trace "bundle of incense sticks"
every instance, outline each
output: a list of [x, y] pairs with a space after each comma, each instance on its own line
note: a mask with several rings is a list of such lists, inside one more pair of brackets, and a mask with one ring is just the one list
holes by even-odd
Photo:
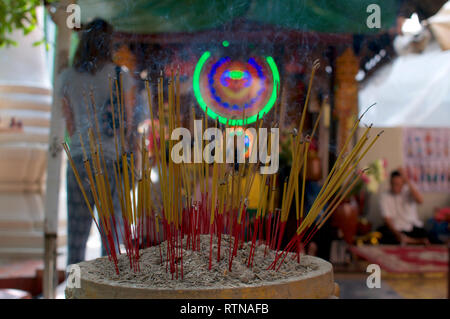
[[[247, 263], [248, 267], [253, 266], [256, 245], [264, 245], [266, 254], [268, 249], [276, 251], [275, 258], [269, 268], [278, 271], [289, 252], [295, 252], [299, 262], [301, 250], [324, 224], [355, 184], [360, 176], [356, 166], [377, 140], [381, 132], [369, 142], [370, 125], [350, 152], [346, 152], [360, 122], [361, 118], [356, 121], [335, 163], [312, 206], [306, 214], [304, 206], [307, 159], [311, 138], [315, 135], [321, 115], [320, 111], [310, 136], [303, 135], [307, 107], [314, 75], [320, 64], [314, 63], [312, 70], [306, 99], [298, 129], [294, 131], [291, 138], [292, 166], [288, 179], [282, 182], [281, 207], [276, 207], [277, 175], [262, 175], [255, 217], [250, 217], [247, 211], [249, 193], [261, 163], [241, 163], [236, 171], [234, 164], [225, 163], [224, 152], [217, 152], [216, 156], [223, 156], [221, 161], [214, 161], [213, 165], [205, 162], [175, 163], [169, 155], [176, 141], [166, 139], [174, 129], [181, 126], [179, 77], [172, 75], [167, 84], [167, 108], [164, 99], [164, 81], [161, 75], [157, 82], [157, 106], [159, 125], [156, 133], [154, 108], [149, 81], [146, 80], [153, 144], [161, 146], [154, 153], [160, 184], [153, 183], [150, 177], [152, 168], [143, 135], [138, 150], [141, 160], [140, 167], [135, 167], [135, 154], [125, 148], [124, 99], [119, 97], [118, 79], [110, 79], [111, 101], [115, 87], [118, 101], [119, 127], [113, 126], [116, 155], [113, 171], [108, 171], [104, 155], [94, 99], [91, 94], [91, 125], [88, 129], [88, 142], [80, 138], [84, 156], [84, 168], [89, 180], [89, 189], [84, 189], [80, 176], [67, 145], [63, 145], [89, 211], [100, 233], [103, 244], [107, 249], [109, 259], [113, 262], [118, 273], [118, 256], [121, 252], [118, 243], [122, 241], [131, 268], [139, 272], [140, 249], [159, 244], [160, 259], [174, 278], [183, 278], [183, 249], [200, 250], [200, 235], [210, 235], [209, 256], [209, 270], [215, 257], [218, 261], [226, 254], [230, 271], [238, 250], [246, 240], [251, 242]], [[295, 200], [297, 231], [287, 246], [281, 246], [293, 200]], [[194, 157], [204, 150], [202, 138], [192, 152]], [[113, 196], [117, 196], [120, 203], [121, 212], [114, 211]], [[221, 239], [224, 234], [230, 237], [228, 247], [221, 247]], [[111, 192], [110, 177], [116, 182], [117, 194]], [[201, 137], [208, 126], [207, 116], [205, 111]], [[273, 136], [269, 134], [267, 148], [268, 153], [279, 151], [270, 149], [270, 140]], [[256, 121], [256, 133], [263, 124], [263, 118]], [[93, 214], [93, 203], [98, 210], [98, 218]], [[94, 203], [89, 202], [87, 192], [91, 192]], [[166, 250], [161, 250], [161, 241], [166, 241]], [[217, 249], [213, 251], [213, 239], [217, 239]], [[227, 122], [221, 129], [230, 127]], [[255, 143], [260, 142], [258, 133]], [[214, 127], [219, 128], [217, 119]], [[244, 122], [244, 132], [248, 125]], [[194, 109], [192, 119], [195, 120]]]

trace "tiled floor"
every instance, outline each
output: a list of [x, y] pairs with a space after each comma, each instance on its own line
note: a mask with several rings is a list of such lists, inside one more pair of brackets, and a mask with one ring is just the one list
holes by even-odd
[[343, 299], [401, 299], [402, 297], [384, 280], [381, 281], [381, 288], [368, 288], [366, 283], [367, 275], [359, 274], [341, 274], [337, 273], [335, 276], [335, 281], [339, 284], [340, 290], [340, 298]]
[[438, 275], [418, 275], [400, 278], [394, 277], [388, 277], [386, 280], [389, 285], [404, 298], [410, 299], [410, 298], [414, 299], [418, 298], [423, 299], [439, 299], [448, 298], [447, 285], [447, 276], [443, 273]]
[[447, 279], [445, 275], [433, 276], [417, 275], [393, 276], [386, 274], [382, 274], [381, 284], [381, 288], [368, 288], [366, 282], [368, 274], [362, 273], [335, 273], [335, 281], [340, 285], [340, 298], [345, 299], [417, 299], [440, 299], [447, 298]]

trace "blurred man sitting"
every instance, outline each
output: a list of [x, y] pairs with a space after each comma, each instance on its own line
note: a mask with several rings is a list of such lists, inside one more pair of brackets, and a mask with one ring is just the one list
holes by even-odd
[[419, 219], [417, 209], [417, 204], [423, 204], [423, 197], [406, 175], [403, 169], [392, 171], [390, 179], [390, 190], [382, 194], [380, 199], [381, 213], [383, 217], [385, 225], [379, 229], [383, 236], [380, 241], [383, 244], [429, 244], [428, 235], [424, 228], [423, 222]]

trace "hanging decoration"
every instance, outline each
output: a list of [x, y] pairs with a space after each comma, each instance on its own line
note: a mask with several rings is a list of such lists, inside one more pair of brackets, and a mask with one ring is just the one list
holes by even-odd
[[403, 150], [406, 169], [408, 175], [421, 191], [428, 192], [450, 192], [450, 128], [405, 128], [404, 133]]

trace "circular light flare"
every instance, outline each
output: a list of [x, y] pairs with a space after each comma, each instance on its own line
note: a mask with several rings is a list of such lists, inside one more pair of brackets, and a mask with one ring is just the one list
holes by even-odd
[[[264, 57], [272, 74], [273, 85], [271, 94], [267, 102], [259, 112], [243, 119], [230, 118], [219, 114], [213, 110], [207, 104], [202, 95], [200, 87], [200, 79], [202, 70], [206, 62], [211, 56], [211, 52], [206, 51], [201, 56], [195, 68], [193, 78], [193, 86], [194, 94], [201, 108], [213, 119], [218, 119], [219, 122], [230, 125], [244, 125], [253, 123], [259, 118], [261, 118], [271, 110], [277, 98], [277, 93], [280, 81], [280, 76], [275, 62], [271, 56]], [[236, 73], [229, 77], [239, 77], [245, 73], [239, 73], [243, 70], [230, 70], [233, 71], [240, 71]]]

